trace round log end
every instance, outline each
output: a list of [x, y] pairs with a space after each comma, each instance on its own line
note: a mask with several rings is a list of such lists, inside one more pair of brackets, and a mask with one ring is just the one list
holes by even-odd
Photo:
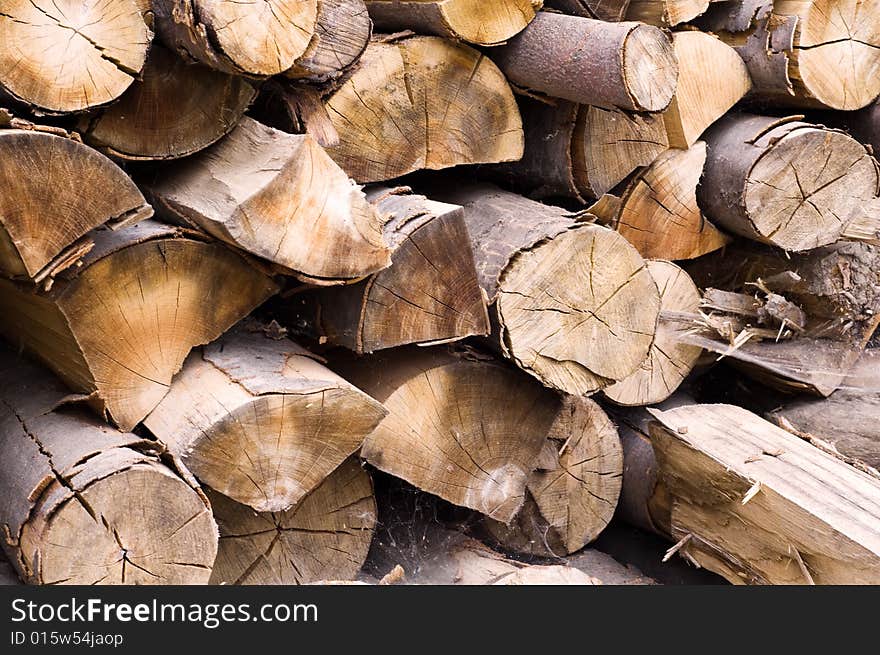
[[676, 91], [678, 74], [678, 63], [671, 40], [663, 31], [655, 27], [646, 25], [639, 25], [630, 31], [623, 45], [623, 77], [634, 108], [639, 111], [661, 111], [669, 105]]
[[536, 15], [536, 4], [531, 0], [497, 0], [493, 2], [482, 0], [453, 0], [441, 4], [441, 11], [452, 32], [459, 38], [465, 41], [479, 45], [489, 46], [504, 42], [524, 30]]

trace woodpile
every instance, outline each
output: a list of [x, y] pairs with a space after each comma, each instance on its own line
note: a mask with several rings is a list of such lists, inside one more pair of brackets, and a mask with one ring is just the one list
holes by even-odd
[[735, 584], [880, 584], [880, 442], [876, 362], [880, 299], [880, 4], [858, 0], [288, 0], [254, 3], [219, 0], [8, 0], [0, 12], [0, 380], [0, 537], [11, 574], [28, 584], [306, 584], [353, 580], [381, 584], [653, 584], [655, 579], [611, 561], [612, 533], [626, 523], [669, 545], [646, 559], [703, 568]]

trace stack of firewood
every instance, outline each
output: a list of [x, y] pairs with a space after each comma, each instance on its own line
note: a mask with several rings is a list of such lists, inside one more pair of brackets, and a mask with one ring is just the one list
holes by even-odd
[[[393, 582], [633, 582], [584, 554], [615, 514], [670, 539], [670, 552], [738, 583], [880, 583], [880, 389], [869, 349], [880, 311], [880, 109], [880, 0], [262, 0], [3, 0], [0, 12], [0, 336], [0, 520], [4, 552], [23, 581], [46, 584], [283, 584], [355, 579], [372, 549]], [[392, 476], [466, 513], [468, 536], [433, 525], [434, 554], [413, 555], [375, 537], [378, 516], [394, 517], [393, 496], [374, 493], [373, 476]]]

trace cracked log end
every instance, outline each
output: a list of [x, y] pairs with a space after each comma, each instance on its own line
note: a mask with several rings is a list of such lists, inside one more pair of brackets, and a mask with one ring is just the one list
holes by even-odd
[[487, 518], [484, 525], [492, 538], [503, 547], [521, 553], [545, 557], [559, 557], [576, 552], [595, 539], [611, 520], [620, 493], [623, 465], [621, 445], [616, 429], [600, 406], [590, 399], [567, 396], [548, 435], [538, 466], [529, 478], [525, 503], [510, 526]]
[[197, 156], [164, 168], [160, 176], [144, 184], [159, 212], [175, 222], [192, 225], [217, 238], [278, 265], [315, 283], [329, 283], [358, 279], [387, 267], [390, 263], [389, 249], [383, 237], [381, 219], [375, 208], [368, 203], [363, 193], [309, 135], [290, 135], [245, 117], [227, 137]]
[[391, 43], [371, 42], [356, 71], [326, 102], [329, 115], [340, 140], [339, 144], [328, 149], [328, 153], [351, 177], [362, 183], [391, 179], [419, 169], [441, 169], [463, 164], [492, 163], [517, 160], [523, 155], [523, 136], [521, 118], [512, 92], [504, 76], [489, 59], [469, 47], [436, 37], [413, 37]]
[[119, 0], [113, 3], [83, 2], [75, 0], [7, 0], [0, 9], [0, 85], [19, 100], [40, 110], [52, 113], [76, 112], [106, 104], [119, 97], [137, 77], [143, 67], [152, 36], [134, 0]]
[[273, 340], [258, 332], [236, 329], [201, 351], [192, 353], [164, 398], [143, 424], [183, 462], [201, 482], [234, 500], [262, 512], [283, 511], [300, 501], [357, 449], [386, 413], [381, 405], [314, 359], [312, 355], [289, 340]]
[[259, 513], [212, 490], [207, 490], [220, 530], [220, 544], [210, 584], [275, 585], [306, 584], [326, 580], [351, 580], [357, 575], [366, 559], [376, 523], [376, 505], [370, 477], [355, 459], [348, 459], [318, 487], [295, 506], [283, 512]]
[[647, 268], [660, 290], [661, 310], [661, 320], [647, 359], [640, 365], [636, 372], [603, 390], [606, 397], [620, 405], [648, 405], [662, 402], [674, 393], [693, 368], [702, 351], [701, 348], [681, 343], [676, 333], [662, 322], [662, 312], [678, 312], [697, 313], [700, 307], [701, 295], [695, 284], [681, 268], [667, 261], [650, 261]]
[[84, 138], [92, 145], [116, 157], [132, 160], [160, 160], [173, 159], [192, 154], [214, 143], [234, 128], [256, 95], [254, 87], [243, 78], [232, 76], [201, 66], [189, 64], [161, 46], [154, 45], [144, 68], [142, 79], [135, 82], [116, 104], [85, 119], [82, 125]]
[[260, 2], [242, 2], [234, 0], [157, 0], [153, 3], [158, 34], [168, 47], [188, 57], [227, 73], [255, 77], [267, 77], [285, 72], [293, 66], [297, 58], [305, 53], [315, 33], [319, 0], [267, 0]]
[[92, 232], [98, 245], [82, 260], [82, 265], [55, 279], [51, 291], [36, 291], [26, 285], [0, 281], [0, 305], [10, 318], [1, 325], [4, 336], [11, 342], [31, 352], [67, 382], [72, 389], [88, 394], [95, 392], [91, 403], [121, 429], [130, 429], [145, 417], [167, 392], [173, 375], [178, 371], [192, 347], [212, 341], [276, 291], [275, 283], [237, 254], [220, 245], [198, 241], [150, 220], [121, 230]]
[[134, 217], [147, 218], [152, 214], [152, 210], [130, 178], [110, 160], [76, 140], [34, 130], [0, 129], [0, 270], [8, 276], [34, 278], [65, 249], [89, 231], [109, 221]]

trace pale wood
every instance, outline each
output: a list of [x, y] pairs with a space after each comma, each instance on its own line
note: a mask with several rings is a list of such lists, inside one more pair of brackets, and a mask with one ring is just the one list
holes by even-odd
[[328, 148], [328, 153], [351, 177], [362, 183], [386, 180], [420, 169], [442, 169], [462, 164], [491, 163], [519, 160], [524, 150], [521, 120], [512, 92], [505, 78], [492, 61], [472, 48], [437, 37], [409, 37], [390, 42], [375, 41], [369, 45], [356, 72], [327, 100], [326, 107], [340, 143]]
[[319, 486], [295, 506], [285, 511], [259, 513], [212, 490], [207, 490], [220, 530], [219, 549], [210, 579], [211, 584], [271, 585], [307, 584], [325, 580], [349, 580], [355, 577], [366, 559], [376, 522], [376, 506], [370, 477], [354, 458], [343, 463]]
[[217, 549], [217, 530], [206, 499], [186, 472], [180, 474], [159, 460], [159, 444], [114, 430], [80, 410], [61, 407], [76, 398], [52, 375], [4, 349], [0, 354], [0, 375], [16, 383], [0, 388], [0, 490], [0, 524], [3, 528], [2, 547], [24, 581], [35, 584], [206, 584]]
[[0, 312], [8, 319], [0, 322], [0, 333], [17, 348], [28, 350], [61, 377], [73, 389], [89, 396], [93, 408], [123, 430], [130, 430], [150, 412], [167, 392], [172, 379], [193, 346], [209, 343], [273, 294], [277, 288], [275, 282], [243, 257], [218, 244], [204, 242], [196, 235], [148, 221], [116, 231], [102, 230], [90, 233], [96, 245], [77, 265], [58, 274], [50, 290], [0, 279]]
[[197, 156], [165, 167], [144, 185], [161, 216], [176, 222], [193, 226], [216, 238], [267, 260], [308, 281], [327, 284], [359, 279], [390, 265], [389, 249], [383, 238], [380, 217], [361, 191], [310, 136], [287, 134], [245, 117], [229, 136]]
[[692, 405], [666, 411], [651, 410], [657, 421], [650, 429], [663, 483], [672, 497], [671, 522], [673, 540], [691, 536], [678, 552], [735, 583], [800, 584], [868, 584], [880, 582], [880, 482], [743, 409], [728, 405]]
[[626, 19], [632, 21], [638, 21], [664, 28], [674, 27], [693, 20], [704, 13], [709, 7], [711, 2], [717, 2], [723, 0], [632, 0], [627, 7]]
[[381, 405], [320, 363], [313, 355], [290, 340], [269, 338], [254, 325], [242, 325], [201, 350], [193, 351], [174, 380], [169, 392], [144, 421], [144, 425], [206, 485], [232, 499], [262, 512], [280, 512], [298, 503], [359, 447], [386, 413]]

